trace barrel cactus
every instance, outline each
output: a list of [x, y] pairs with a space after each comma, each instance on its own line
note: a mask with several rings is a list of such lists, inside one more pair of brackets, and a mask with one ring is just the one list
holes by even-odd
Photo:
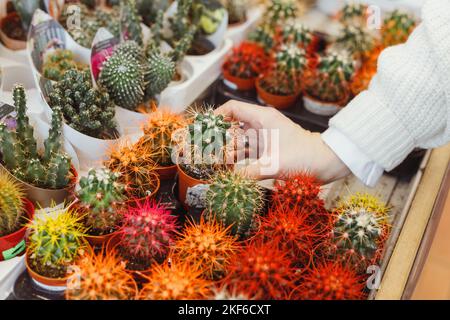
[[19, 229], [24, 208], [23, 202], [25, 195], [23, 190], [20, 185], [13, 180], [7, 173], [0, 171], [0, 237], [8, 235], [18, 230]]

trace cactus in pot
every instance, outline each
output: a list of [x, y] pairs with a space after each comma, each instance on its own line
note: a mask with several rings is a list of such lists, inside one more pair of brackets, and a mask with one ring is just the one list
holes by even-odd
[[392, 46], [406, 42], [409, 36], [413, 31], [416, 26], [416, 22], [413, 17], [405, 13], [403, 13], [397, 10], [395, 10], [388, 15], [384, 21], [382, 28], [382, 38], [383, 46], [386, 47]]
[[13, 96], [15, 109], [17, 114], [15, 130], [8, 128], [5, 123], [0, 123], [0, 150], [3, 164], [15, 177], [36, 187], [51, 189], [62, 189], [68, 187], [72, 181], [73, 175], [71, 171], [71, 160], [62, 150], [61, 136], [62, 120], [62, 111], [56, 107], [52, 115], [50, 132], [48, 137], [44, 143], [44, 150], [42, 154], [38, 151], [36, 140], [33, 135], [33, 128], [29, 123], [29, 119], [26, 113], [26, 102], [25, 89], [20, 85], [16, 85], [13, 90]]
[[62, 110], [65, 122], [74, 129], [82, 133], [95, 138], [104, 139], [116, 138], [117, 134], [116, 123], [114, 118], [115, 114], [114, 106], [107, 92], [94, 88], [91, 79], [89, 70], [81, 71], [72, 69], [67, 71], [63, 76], [63, 78], [55, 84], [53, 90], [49, 96], [49, 104], [52, 109], [58, 108]]
[[85, 213], [84, 222], [89, 229], [89, 234], [96, 236], [109, 234], [117, 230], [122, 221], [121, 205], [124, 200], [124, 186], [117, 181], [121, 175], [104, 168], [89, 170], [88, 175], [80, 179], [80, 188], [76, 193], [76, 197], [78, 201], [76, 205], [81, 211]]
[[370, 33], [369, 29], [364, 26], [353, 25], [344, 25], [339, 36], [337, 40], [337, 46], [342, 48], [348, 51], [357, 59], [362, 60], [366, 59], [374, 48], [375, 44], [375, 40], [374, 36]]
[[58, 81], [62, 79], [65, 72], [69, 70], [74, 69], [82, 71], [88, 68], [88, 66], [81, 63], [76, 62], [72, 51], [63, 49], [56, 49], [55, 51], [48, 54], [43, 65], [42, 69], [44, 77], [54, 81]]
[[289, 43], [293, 43], [305, 49], [307, 49], [313, 41], [313, 34], [310, 29], [303, 24], [295, 20], [290, 20], [282, 25], [278, 33], [279, 35], [279, 41], [284, 44]]
[[354, 24], [362, 26], [367, 24], [367, 6], [361, 3], [353, 2], [347, 2], [338, 14], [340, 22], [345, 25]]
[[24, 202], [25, 194], [21, 186], [18, 184], [5, 173], [0, 170], [0, 238], [13, 233], [21, 227], [21, 220], [24, 214]]
[[272, 29], [269, 25], [265, 24], [260, 24], [255, 30], [250, 33], [248, 37], [248, 41], [253, 42], [257, 44], [263, 48], [266, 54], [268, 54], [272, 50], [276, 43], [275, 42], [275, 38], [276, 34], [274, 29]]
[[296, 1], [292, 0], [273, 0], [269, 5], [264, 16], [265, 21], [274, 29], [277, 25], [281, 25], [288, 20], [296, 17], [298, 8]]

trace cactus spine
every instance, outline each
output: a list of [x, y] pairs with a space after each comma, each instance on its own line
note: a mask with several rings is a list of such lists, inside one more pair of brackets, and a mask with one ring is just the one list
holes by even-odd
[[0, 237], [2, 237], [11, 234], [16, 231], [20, 226], [21, 217], [23, 216], [23, 208], [24, 210], [23, 200], [25, 196], [24, 192], [22, 189], [7, 173], [0, 171]]
[[234, 48], [232, 53], [227, 58], [225, 62], [224, 66], [232, 76], [241, 78], [246, 79], [256, 78], [265, 68], [267, 64], [267, 57], [264, 52], [264, 51], [259, 45], [249, 42], [244, 42], [239, 46]]

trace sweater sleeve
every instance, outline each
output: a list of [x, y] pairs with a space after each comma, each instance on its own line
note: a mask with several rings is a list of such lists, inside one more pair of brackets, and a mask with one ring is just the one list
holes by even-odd
[[440, 146], [450, 141], [450, 83], [448, 79], [450, 72], [450, 0], [430, 0], [423, 7], [423, 21], [412, 34], [406, 44], [389, 48], [383, 51], [378, 61], [378, 70], [367, 91], [362, 92], [345, 108], [330, 120], [330, 126], [340, 131], [366, 155], [386, 170], [391, 170], [404, 160], [415, 147], [430, 148]]

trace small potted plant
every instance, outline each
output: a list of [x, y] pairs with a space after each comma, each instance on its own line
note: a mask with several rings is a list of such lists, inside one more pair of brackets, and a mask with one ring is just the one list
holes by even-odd
[[261, 24], [248, 35], [248, 41], [255, 43], [263, 48], [266, 54], [270, 53], [276, 45], [276, 41], [277, 37], [276, 32], [270, 25], [266, 24]]
[[48, 54], [45, 59], [42, 69], [44, 77], [51, 80], [56, 81], [62, 80], [64, 73], [69, 70], [73, 69], [80, 70], [84, 70], [88, 68], [88, 66], [82, 63], [75, 61], [74, 55], [72, 51], [65, 49], [56, 49], [56, 50]]
[[68, 269], [81, 255], [86, 254], [86, 250], [90, 250], [84, 239], [86, 229], [81, 221], [82, 219], [79, 213], [68, 207], [61, 208], [53, 207], [51, 214], [40, 216], [36, 216], [33, 221], [28, 224], [30, 232], [29, 241], [26, 253], [25, 262], [27, 270], [29, 274], [36, 284], [44, 288], [54, 291], [61, 291], [65, 290], [69, 278]]
[[225, 119], [223, 115], [216, 115], [212, 109], [208, 109], [198, 112], [194, 112], [192, 123], [188, 125], [184, 132], [180, 132], [179, 137], [174, 137], [180, 152], [177, 161], [178, 175], [179, 173], [178, 184], [179, 199], [186, 206], [186, 196], [189, 189], [201, 184], [205, 184], [218, 168], [222, 168], [226, 166], [227, 162], [227, 152], [232, 146], [232, 133], [228, 130], [232, 128], [233, 124]]
[[336, 44], [337, 47], [346, 50], [352, 54], [355, 60], [359, 61], [360, 63], [366, 59], [370, 54], [374, 48], [376, 42], [374, 37], [371, 33], [367, 27], [350, 24], [342, 27], [340, 34], [337, 39]]
[[83, 213], [83, 223], [89, 229], [86, 233], [86, 239], [94, 246], [102, 245], [120, 228], [122, 221], [122, 215], [121, 208], [125, 199], [124, 194], [124, 186], [118, 182], [120, 174], [112, 172], [108, 169], [104, 168], [90, 170], [87, 176], [80, 179], [80, 189], [75, 193], [76, 201], [73, 205], [79, 212]]
[[306, 67], [307, 63], [306, 51], [296, 45], [291, 43], [291, 44], [282, 45], [274, 54], [275, 65], [270, 71], [262, 75], [257, 79], [256, 84], [258, 94], [258, 98], [268, 105], [281, 109], [287, 108], [293, 105], [296, 101], [301, 91], [302, 79], [303, 73]]
[[263, 18], [265, 22], [273, 28], [273, 29], [291, 19], [295, 19], [297, 15], [298, 11], [298, 6], [295, 0], [273, 0], [268, 6], [265, 13]]
[[303, 48], [309, 53], [314, 54], [318, 49], [320, 40], [310, 29], [303, 24], [295, 20], [289, 20], [277, 29], [276, 40], [281, 44], [293, 43]]
[[104, 163], [105, 167], [118, 174], [118, 182], [125, 186], [125, 193], [128, 199], [141, 199], [141, 200], [155, 196], [159, 189], [160, 185], [160, 181], [156, 171], [157, 165], [151, 153], [145, 152], [146, 151], [145, 147], [139, 144], [132, 144], [125, 139], [114, 146], [109, 155], [109, 157]]
[[254, 43], [248, 42], [243, 42], [240, 46], [236, 47], [226, 60], [222, 68], [224, 79], [224, 83], [231, 88], [241, 90], [252, 90], [255, 86], [255, 82], [258, 76], [267, 66], [267, 57], [262, 47]]
[[34, 207], [30, 201], [26, 199], [24, 191], [18, 183], [12, 179], [9, 175], [4, 172], [0, 171], [0, 261], [10, 259], [24, 252], [25, 248], [25, 243], [26, 221], [32, 219], [34, 214]]
[[175, 176], [177, 170], [176, 167], [172, 160], [172, 152], [173, 146], [172, 135], [186, 126], [187, 121], [183, 116], [167, 110], [158, 110], [150, 115], [143, 127], [143, 135], [136, 144], [138, 149], [144, 154], [150, 154], [157, 165], [155, 170], [161, 180], [172, 180]]
[[406, 42], [409, 36], [413, 31], [416, 26], [416, 22], [414, 18], [407, 14], [402, 12], [395, 10], [388, 15], [384, 21], [381, 32], [382, 34], [382, 42], [384, 47], [392, 46]]
[[71, 162], [70, 158], [63, 150], [63, 146], [61, 141], [62, 113], [59, 108], [55, 108], [52, 116], [51, 125], [48, 138], [44, 141], [44, 149], [41, 153], [33, 134], [34, 130], [26, 113], [26, 104], [25, 89], [20, 85], [16, 85], [13, 90], [13, 96], [16, 115], [13, 126], [9, 126], [5, 123], [0, 123], [0, 152], [1, 156], [0, 167], [13, 177], [23, 187], [29, 200], [44, 207], [48, 207], [52, 201], [63, 202], [68, 199], [75, 186], [77, 173]]
[[338, 13], [337, 17], [340, 22], [345, 25], [352, 24], [356, 24], [361, 26], [367, 24], [367, 20], [368, 16], [367, 12], [368, 8], [365, 4], [354, 2], [349, 2], [344, 5], [342, 9]]
[[123, 264], [115, 251], [107, 252], [102, 251], [97, 254], [91, 253], [79, 258], [75, 264], [78, 272], [77, 277], [70, 281], [65, 292], [65, 296], [67, 300], [135, 300], [138, 292], [137, 285], [132, 276], [126, 271], [124, 262]]
[[134, 205], [129, 205], [124, 211], [123, 225], [120, 233], [111, 238], [108, 243], [107, 251], [117, 251], [119, 256], [125, 260], [126, 265], [126, 269], [134, 273], [138, 272], [142, 274], [146, 274], [152, 265], [163, 262], [175, 240], [177, 225], [176, 221], [177, 217], [172, 215], [170, 210], [166, 209], [166, 207], [157, 203], [148, 199], [144, 201], [136, 201]]
[[321, 115], [330, 116], [335, 114], [350, 101], [350, 84], [355, 71], [353, 60], [344, 52], [332, 51], [324, 55], [320, 56], [316, 67], [308, 72], [305, 78], [305, 85], [303, 95], [304, 105], [307, 110], [313, 113]]

